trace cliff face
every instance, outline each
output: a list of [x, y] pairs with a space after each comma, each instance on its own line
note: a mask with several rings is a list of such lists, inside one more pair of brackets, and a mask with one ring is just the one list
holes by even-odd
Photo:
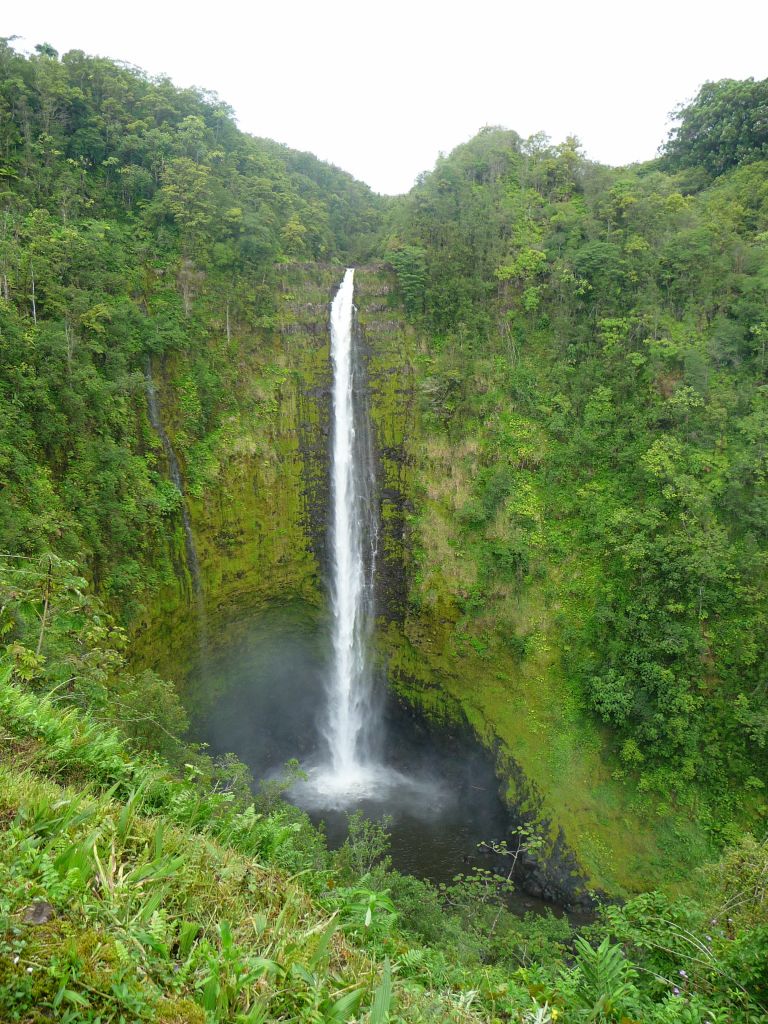
[[[329, 498], [328, 463], [330, 416], [329, 303], [344, 271], [338, 266], [299, 263], [286, 267], [281, 276], [274, 330], [235, 336], [235, 348], [229, 354], [238, 364], [238, 414], [231, 416], [211, 438], [202, 480], [186, 484], [186, 497], [199, 566], [203, 608], [196, 607], [187, 561], [180, 515], [168, 537], [174, 571], [132, 623], [134, 660], [179, 680], [186, 668], [184, 652], [194, 649], [202, 609], [209, 638], [214, 639], [221, 620], [247, 616], [272, 603], [298, 599], [320, 608], [323, 604]], [[392, 296], [392, 277], [378, 265], [357, 269], [355, 295], [368, 371], [379, 467], [381, 522], [379, 561], [379, 605], [386, 620], [403, 620], [407, 591], [404, 561], [408, 476], [405, 439], [413, 423], [413, 378], [411, 360], [414, 338]], [[181, 356], [154, 367], [154, 377], [166, 431], [173, 445], [181, 417], [185, 363]], [[163, 453], [158, 449], [156, 458], [167, 473]]]
[[356, 300], [361, 337], [368, 363], [371, 411], [374, 424], [379, 481], [380, 525], [377, 571], [377, 606], [383, 622], [402, 623], [406, 613], [408, 594], [408, 515], [413, 511], [411, 468], [409, 441], [416, 429], [415, 375], [414, 360], [418, 342], [415, 332], [406, 323], [389, 274], [375, 267], [365, 267], [356, 272]]
[[[500, 588], [484, 609], [481, 634], [467, 622], [462, 605], [474, 582], [472, 558], [463, 545], [459, 519], [478, 467], [471, 438], [435, 433], [424, 406], [431, 387], [426, 344], [405, 321], [390, 272], [376, 265], [357, 269], [355, 299], [367, 367], [379, 478], [380, 534], [378, 561], [379, 646], [392, 686], [402, 701], [433, 718], [469, 727], [494, 754], [508, 803], [524, 816], [545, 823], [550, 837], [547, 868], [540, 878], [542, 892], [563, 892], [584, 882], [613, 891], [629, 890], [668, 879], [677, 862], [660, 855], [659, 835], [643, 825], [622, 785], [611, 777], [612, 767], [602, 736], [569, 697], [560, 660], [557, 572], [515, 590]], [[271, 331], [236, 335], [226, 358], [238, 360], [238, 409], [211, 440], [204, 471], [188, 490], [189, 515], [200, 565], [202, 612], [193, 599], [180, 522], [170, 539], [176, 571], [133, 625], [135, 661], [182, 681], [201, 630], [214, 647], [224, 630], [273, 604], [301, 601], [323, 616], [327, 525], [330, 382], [327, 308], [344, 270], [338, 266], [308, 264], [287, 266], [281, 274], [277, 314]], [[156, 369], [156, 382], [171, 442], [178, 421], [184, 365], [179, 357]], [[521, 633], [527, 637], [524, 654], [513, 641]], [[527, 453], [532, 441], [527, 434], [521, 443]]]
[[[328, 359], [327, 330], [328, 301], [339, 274], [337, 267], [315, 265], [288, 267], [281, 276], [274, 328], [260, 333], [234, 334], [235, 343], [229, 356], [238, 362], [237, 412], [212, 436], [203, 479], [188, 491], [189, 512], [199, 560], [206, 631], [214, 641], [220, 622], [234, 613], [244, 617], [273, 602], [299, 598], [318, 607], [322, 601], [321, 567], [324, 555], [330, 369]], [[179, 524], [169, 540], [174, 552], [175, 577], [166, 582], [132, 625], [134, 658], [177, 680], [183, 676], [187, 667], [184, 652], [193, 650], [200, 624], [190, 588]], [[167, 419], [166, 428], [172, 442], [179, 419], [180, 390], [177, 383], [184, 377], [184, 360], [167, 361], [155, 378]]]

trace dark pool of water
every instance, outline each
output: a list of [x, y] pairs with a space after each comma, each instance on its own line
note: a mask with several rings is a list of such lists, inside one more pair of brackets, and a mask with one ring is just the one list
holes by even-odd
[[[320, 726], [324, 705], [324, 682], [326, 659], [322, 629], [298, 606], [271, 611], [252, 620], [233, 621], [223, 634], [227, 641], [203, 655], [188, 680], [188, 698], [193, 711], [193, 737], [208, 744], [212, 755], [234, 752], [251, 769], [256, 780], [274, 777], [290, 758], [308, 766], [326, 759]], [[390, 818], [392, 864], [400, 870], [437, 881], [447, 881], [473, 864], [489, 864], [478, 844], [505, 840], [514, 824], [501, 800], [491, 755], [465, 732], [434, 727], [391, 700], [384, 701], [383, 744], [385, 762], [419, 785], [388, 786], [383, 799], [364, 800], [356, 807], [372, 819]], [[338, 847], [347, 835], [347, 812], [315, 808], [309, 812], [315, 822], [324, 822], [330, 848]], [[518, 909], [539, 909], [539, 901], [520, 895]]]

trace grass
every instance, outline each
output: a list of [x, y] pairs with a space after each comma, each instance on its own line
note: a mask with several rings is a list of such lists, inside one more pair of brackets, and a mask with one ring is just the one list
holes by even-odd
[[386, 900], [362, 890], [334, 886], [334, 871], [318, 853], [319, 836], [283, 804], [267, 812], [236, 804], [228, 792], [215, 792], [173, 775], [160, 759], [133, 756], [115, 732], [97, 725], [88, 714], [59, 708], [53, 700], [23, 692], [5, 674], [0, 681], [0, 989], [2, 1021], [120, 1022], [149, 1021], [165, 1024], [257, 1023], [276, 1020], [336, 1024], [353, 1019], [384, 1024], [397, 1004], [397, 1020], [418, 1021], [433, 1011], [437, 1019], [469, 1023], [485, 1019], [447, 991], [432, 990], [428, 974], [402, 985], [388, 963], [409, 948], [386, 928], [369, 927], [362, 913]]

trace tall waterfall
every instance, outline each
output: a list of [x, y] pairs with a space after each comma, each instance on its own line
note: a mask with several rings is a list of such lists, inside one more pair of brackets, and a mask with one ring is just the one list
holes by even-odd
[[377, 516], [374, 499], [374, 461], [372, 455], [372, 434], [355, 340], [354, 271], [348, 268], [331, 307], [330, 325], [333, 390], [331, 477], [332, 526], [330, 530], [332, 635], [332, 661], [328, 684], [328, 713], [325, 734], [329, 750], [330, 768], [325, 779], [332, 789], [342, 791], [358, 788], [369, 774], [374, 761], [372, 745], [376, 741], [369, 648], [373, 619], [373, 578], [376, 552]]
[[324, 762], [309, 768], [308, 777], [292, 787], [293, 798], [309, 810], [340, 810], [390, 801], [394, 793], [401, 808], [408, 805], [420, 816], [438, 811], [445, 797], [440, 783], [419, 773], [405, 775], [382, 758], [383, 715], [375, 693], [370, 655], [374, 618], [374, 579], [376, 567], [378, 518], [374, 448], [364, 363], [356, 343], [359, 337], [353, 300], [354, 271], [348, 268], [331, 307], [330, 326], [333, 379], [332, 444], [331, 449], [330, 602], [332, 617], [332, 656], [326, 683], [327, 704], [323, 727], [327, 750]]

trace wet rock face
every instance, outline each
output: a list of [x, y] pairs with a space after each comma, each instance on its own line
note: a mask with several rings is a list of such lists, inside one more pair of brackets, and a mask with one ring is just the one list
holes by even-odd
[[413, 371], [406, 353], [410, 350], [409, 328], [402, 313], [391, 300], [392, 284], [389, 274], [381, 267], [361, 268], [356, 277], [356, 300], [363, 350], [366, 360], [371, 413], [374, 425], [377, 466], [379, 514], [379, 540], [377, 561], [376, 598], [378, 614], [384, 622], [404, 622], [408, 594], [407, 551], [407, 518], [413, 507], [409, 499], [411, 467], [406, 450], [406, 442], [414, 429], [414, 382]]
[[[330, 498], [329, 463], [331, 419], [331, 395], [332, 377], [329, 348], [329, 326], [330, 304], [339, 282], [342, 271], [336, 267], [309, 265], [291, 268], [295, 280], [286, 281], [289, 297], [283, 304], [285, 318], [279, 331], [286, 351], [296, 353], [293, 360], [298, 372], [295, 426], [301, 462], [301, 494], [297, 496], [301, 511], [301, 520], [306, 538], [322, 577], [327, 574], [327, 535]], [[304, 277], [312, 281], [311, 286], [303, 282]]]
[[[376, 582], [376, 609], [385, 622], [403, 622], [409, 585], [406, 567], [407, 517], [412, 508], [408, 497], [410, 468], [405, 441], [412, 427], [414, 393], [412, 369], [404, 356], [404, 338], [409, 329], [399, 309], [387, 301], [391, 287], [387, 272], [380, 266], [359, 268], [355, 273], [356, 339], [365, 396], [373, 423], [373, 451], [379, 519]], [[288, 303], [292, 321], [283, 331], [287, 345], [314, 345], [323, 349], [322, 369], [317, 366], [311, 380], [302, 380], [297, 412], [297, 431], [302, 462], [302, 506], [308, 540], [324, 578], [328, 576], [328, 531], [330, 510], [331, 374], [328, 311], [339, 282], [334, 282], [328, 289], [328, 303], [299, 301]]]
[[[586, 888], [586, 880], [573, 854], [568, 848], [561, 829], [553, 847], [543, 856], [522, 850], [517, 853], [511, 877], [517, 891], [564, 909], [568, 912], [587, 912], [594, 909], [595, 901]], [[508, 876], [510, 861], [489, 851], [482, 865], [503, 877]], [[513, 857], [516, 851], [512, 842], [511, 848]]]
[[311, 386], [303, 388], [299, 394], [297, 432], [302, 464], [302, 481], [303, 485], [302, 504], [303, 518], [309, 543], [323, 575], [327, 572], [327, 538], [330, 495], [330, 484], [328, 470], [328, 457], [330, 441], [331, 396], [330, 382], [324, 380]]
[[561, 906], [567, 910], [591, 910], [595, 902], [587, 888], [587, 877], [572, 850], [568, 846], [562, 827], [553, 832], [553, 823], [542, 816], [542, 799], [534, 783], [528, 779], [518, 763], [508, 754], [503, 754], [498, 742], [495, 747], [497, 770], [504, 779], [514, 796], [506, 798], [512, 815], [532, 827], [537, 834], [548, 838], [541, 847], [533, 852], [522, 850], [516, 864], [514, 879], [521, 890], [529, 895]]
[[[403, 489], [396, 485], [382, 488], [381, 507], [385, 512], [382, 523], [382, 546], [383, 554], [380, 560], [377, 584], [377, 598], [381, 616], [388, 622], [403, 623], [406, 614], [408, 593], [408, 576], [403, 552], [407, 543], [407, 515], [412, 510], [412, 506]], [[388, 449], [381, 456], [395, 466], [405, 468], [405, 455], [402, 449]]]
[[595, 902], [586, 888], [586, 879], [573, 853], [567, 846], [563, 830], [559, 829], [554, 843], [543, 860], [528, 852], [523, 852], [518, 860], [519, 883], [521, 888], [525, 893], [562, 906], [567, 910], [588, 910], [593, 908]]

